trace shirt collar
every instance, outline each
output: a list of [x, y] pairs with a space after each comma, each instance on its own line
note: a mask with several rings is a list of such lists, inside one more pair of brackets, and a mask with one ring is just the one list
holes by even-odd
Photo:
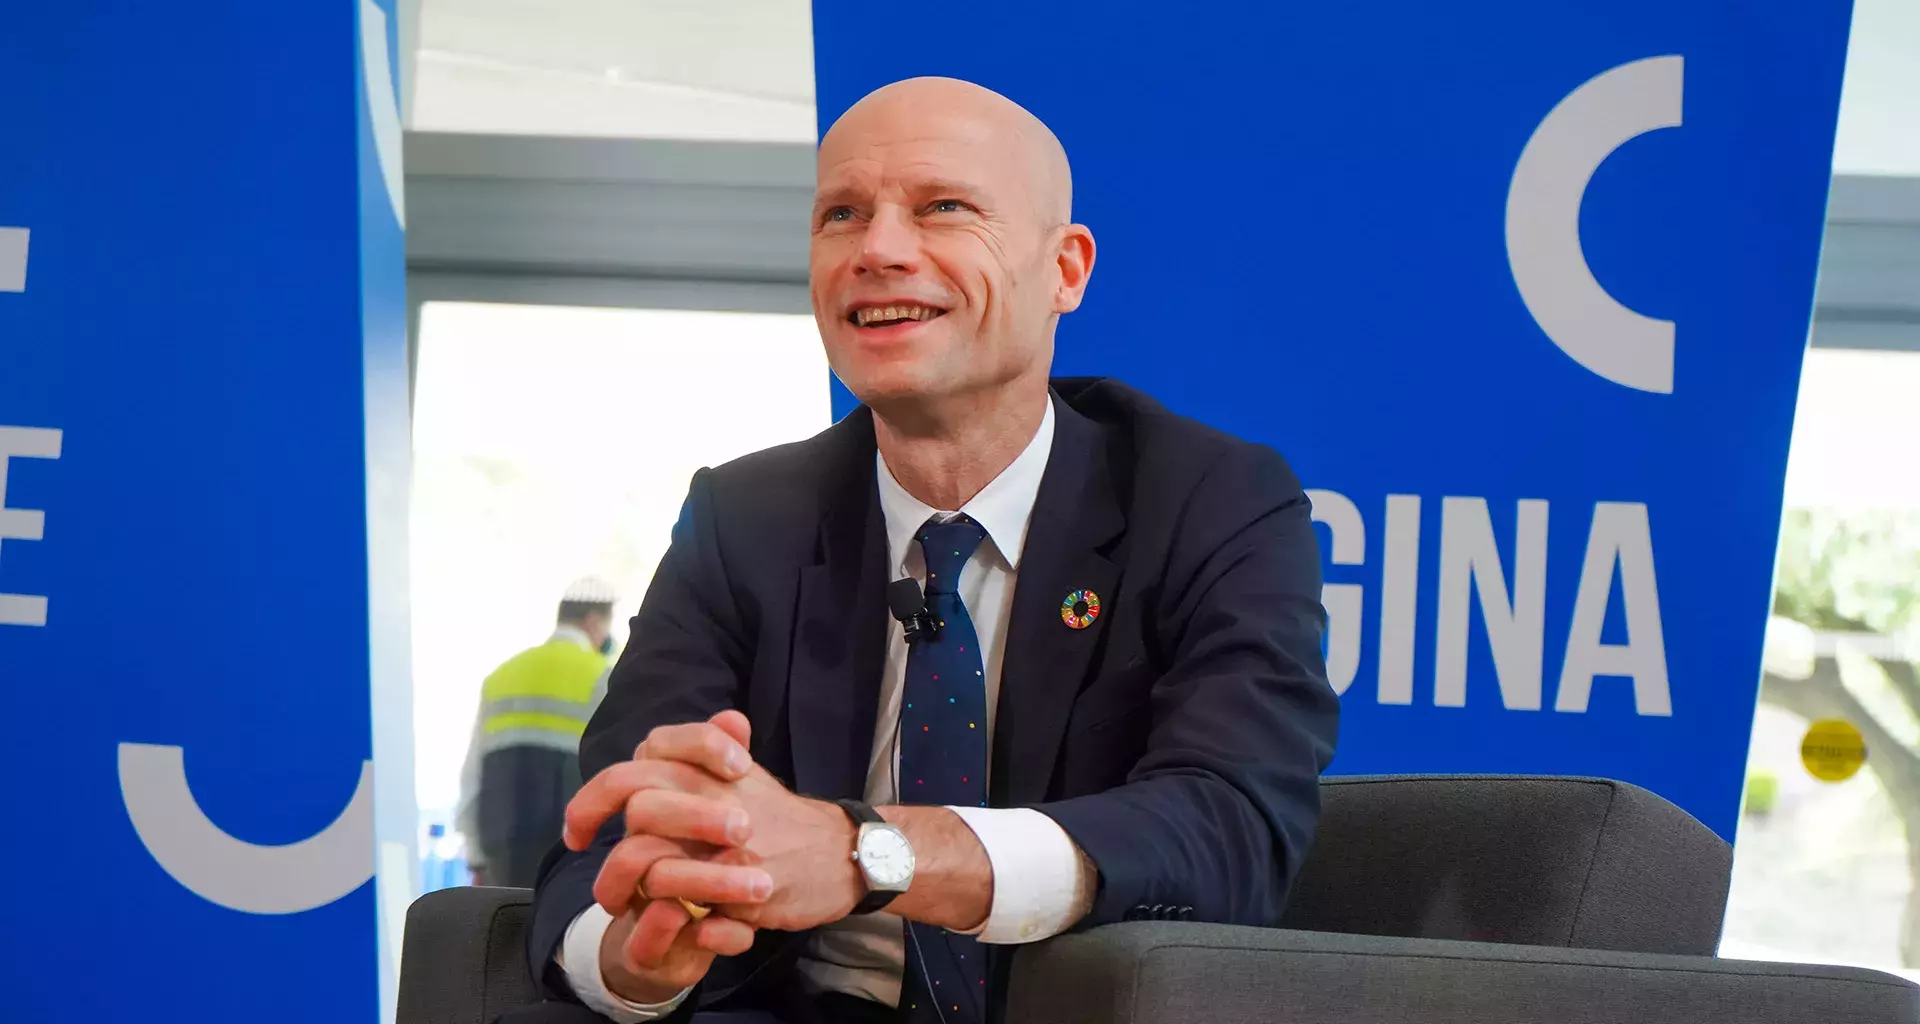
[[1055, 437], [1055, 412], [1051, 395], [1036, 434], [1019, 456], [962, 508], [954, 512], [933, 509], [912, 496], [894, 478], [881, 455], [876, 454], [876, 471], [880, 501], [886, 524], [890, 557], [896, 572], [903, 572], [915, 532], [931, 517], [964, 514], [980, 524], [1010, 567], [1018, 571], [1029, 522]]
[[548, 643], [563, 641], [571, 642], [590, 651], [594, 648], [589, 636], [582, 629], [570, 624], [560, 624], [555, 630]]

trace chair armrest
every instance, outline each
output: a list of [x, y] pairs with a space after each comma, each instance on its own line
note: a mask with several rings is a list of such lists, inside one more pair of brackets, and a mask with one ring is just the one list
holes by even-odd
[[541, 997], [527, 969], [526, 933], [532, 910], [532, 890], [509, 888], [459, 887], [428, 893], [413, 903], [407, 912], [398, 996], [397, 1024], [490, 1024], [498, 1014], [516, 1006], [538, 1002]]
[[1920, 987], [1892, 975], [1860, 969], [1722, 960], [1713, 958], [1156, 922], [1114, 925], [1060, 937], [1021, 951], [1015, 960], [1007, 1013], [1008, 1024], [1142, 1024], [1172, 1021], [1229, 1021], [1283, 1024], [1644, 1024], [1789, 1024], [1825, 1020], [1911, 1024], [1920, 1019]]

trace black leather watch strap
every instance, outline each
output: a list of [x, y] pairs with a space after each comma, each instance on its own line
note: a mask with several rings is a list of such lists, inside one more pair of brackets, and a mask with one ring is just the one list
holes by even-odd
[[885, 819], [871, 806], [863, 802], [850, 799], [840, 799], [835, 801], [852, 819], [856, 825], [884, 823]]
[[[866, 824], [886, 824], [885, 820], [872, 806], [860, 801], [848, 799], [840, 799], [833, 801], [846, 812], [856, 825], [855, 850], [849, 854], [857, 854], [859, 826]], [[870, 888], [850, 913], [857, 915], [870, 914], [885, 908], [899, 896], [898, 892]], [[863, 869], [862, 878], [866, 877]]]

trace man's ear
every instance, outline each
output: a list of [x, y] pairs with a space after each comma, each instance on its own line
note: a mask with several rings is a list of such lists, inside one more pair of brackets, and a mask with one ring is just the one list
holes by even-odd
[[1055, 313], [1068, 313], [1077, 309], [1082, 300], [1095, 263], [1096, 249], [1092, 233], [1085, 225], [1071, 224], [1062, 229], [1056, 247], [1055, 258], [1060, 277], [1053, 308]]

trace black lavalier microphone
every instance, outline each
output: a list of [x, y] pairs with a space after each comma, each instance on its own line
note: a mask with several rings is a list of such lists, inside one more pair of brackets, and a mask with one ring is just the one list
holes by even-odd
[[890, 612], [904, 627], [905, 639], [909, 645], [922, 641], [931, 641], [937, 638], [938, 626], [926, 606], [926, 600], [916, 579], [909, 577], [890, 583], [887, 589], [887, 599]]

